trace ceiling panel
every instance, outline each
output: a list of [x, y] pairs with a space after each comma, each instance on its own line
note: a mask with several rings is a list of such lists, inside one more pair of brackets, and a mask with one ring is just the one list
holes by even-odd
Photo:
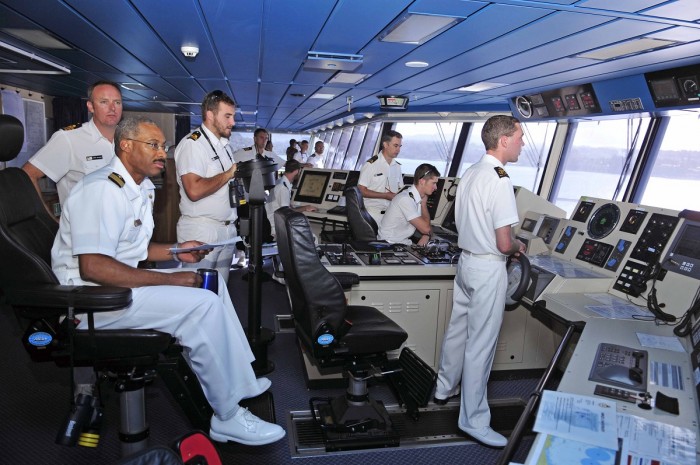
[[[346, 97], [353, 96], [352, 111], [378, 111], [377, 94], [397, 93], [411, 96], [410, 108], [427, 109], [448, 108], [452, 111], [481, 111], [485, 108], [503, 108], [511, 96], [579, 82], [587, 82], [700, 62], [700, 0], [683, 0], [379, 0], [181, 0], [166, 2], [151, 0], [0, 0], [0, 40], [7, 40], [29, 52], [63, 63], [71, 69], [70, 75], [0, 74], [0, 83], [56, 96], [83, 96], [88, 85], [98, 79], [144, 83], [145, 91], [123, 91], [125, 109], [200, 113], [198, 105], [205, 93], [218, 88], [229, 92], [244, 111], [258, 111], [257, 115], [237, 115], [239, 123], [271, 125], [270, 129], [296, 131], [348, 115]], [[378, 34], [405, 12], [457, 16], [466, 19], [420, 46], [377, 41]], [[326, 84], [334, 73], [303, 69], [308, 50], [363, 55], [363, 63], [355, 72], [371, 75], [359, 84]], [[602, 63], [572, 58], [582, 51], [622, 42], [640, 36], [674, 39], [688, 44]], [[11, 27], [44, 31], [77, 48], [70, 50], [44, 49], [3, 33], [1, 29]], [[483, 80], [496, 80], [508, 85], [479, 93], [463, 94], [455, 88]], [[179, 49], [184, 45], [197, 45], [200, 54], [195, 58], [185, 58]], [[409, 60], [426, 61], [431, 65], [426, 69], [407, 68], [404, 63]], [[335, 98], [329, 101], [308, 98], [316, 92], [334, 93]], [[162, 106], [168, 102], [189, 102], [193, 105]], [[10, 53], [0, 49], [0, 60]]]

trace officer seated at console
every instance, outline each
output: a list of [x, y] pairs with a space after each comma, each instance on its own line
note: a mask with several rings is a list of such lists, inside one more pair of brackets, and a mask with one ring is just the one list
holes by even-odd
[[409, 245], [414, 241], [420, 246], [425, 246], [430, 239], [431, 233], [430, 217], [427, 206], [427, 199], [437, 188], [437, 184], [440, 174], [436, 167], [430, 164], [420, 164], [415, 171], [413, 185], [407, 186], [394, 197], [386, 211], [379, 226], [378, 239], [385, 240], [390, 243], [397, 243]]

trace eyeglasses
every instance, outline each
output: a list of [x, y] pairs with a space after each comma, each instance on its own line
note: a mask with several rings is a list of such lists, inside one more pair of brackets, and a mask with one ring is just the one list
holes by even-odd
[[162, 145], [155, 142], [152, 142], [142, 141], [128, 138], [125, 140], [129, 140], [138, 142], [143, 143], [147, 145], [154, 151], [163, 150], [164, 152], [168, 152], [168, 151], [171, 147], [172, 146], [166, 144], [162, 144]]

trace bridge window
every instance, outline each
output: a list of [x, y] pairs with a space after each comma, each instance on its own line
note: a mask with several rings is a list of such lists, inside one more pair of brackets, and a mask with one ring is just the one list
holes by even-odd
[[591, 121], [572, 123], [568, 150], [565, 149], [550, 200], [570, 214], [581, 196], [585, 195], [604, 199], [621, 200], [624, 195], [650, 120], [647, 116], [643, 118]]
[[341, 169], [347, 150], [353, 131], [354, 127], [344, 127], [341, 131], [341, 136], [339, 140], [338, 144], [335, 148], [335, 155], [332, 164], [329, 168], [336, 169]]
[[642, 195], [641, 203], [670, 209], [681, 210], [685, 209], [700, 210], [700, 149], [696, 138], [700, 131], [700, 121], [697, 114], [670, 117], [661, 143], [653, 163], [647, 183]]
[[381, 127], [382, 123], [377, 121], [368, 124], [366, 133], [361, 147], [359, 156], [353, 169], [359, 170], [366, 161], [374, 155], [375, 148]]
[[[521, 186], [536, 192], [540, 182], [551, 146], [556, 126], [556, 122], [525, 122], [521, 124], [524, 134], [524, 144], [517, 164], [507, 164], [506, 169], [514, 185]], [[484, 145], [481, 139], [481, 131], [484, 123], [473, 123], [462, 158], [462, 162], [458, 171], [460, 177], [464, 175], [467, 168], [480, 160], [485, 153]]]
[[410, 122], [395, 124], [395, 130], [402, 134], [403, 138], [401, 151], [398, 159], [404, 174], [413, 174], [418, 166], [423, 163], [429, 163], [435, 165], [442, 175], [446, 175], [448, 166], [452, 159], [462, 123], [458, 122]]
[[354, 128], [346, 154], [342, 164], [342, 169], [347, 170], [353, 170], [356, 164], [368, 126], [367, 124], [362, 124], [354, 127]]

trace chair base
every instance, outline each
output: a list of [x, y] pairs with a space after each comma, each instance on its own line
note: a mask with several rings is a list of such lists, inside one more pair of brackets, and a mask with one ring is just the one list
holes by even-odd
[[345, 395], [316, 405], [320, 418], [317, 419], [323, 434], [325, 446], [327, 452], [385, 447], [396, 447], [400, 445], [400, 439], [398, 433], [394, 430], [388, 413], [382, 402], [371, 399], [361, 402], [349, 401]]

